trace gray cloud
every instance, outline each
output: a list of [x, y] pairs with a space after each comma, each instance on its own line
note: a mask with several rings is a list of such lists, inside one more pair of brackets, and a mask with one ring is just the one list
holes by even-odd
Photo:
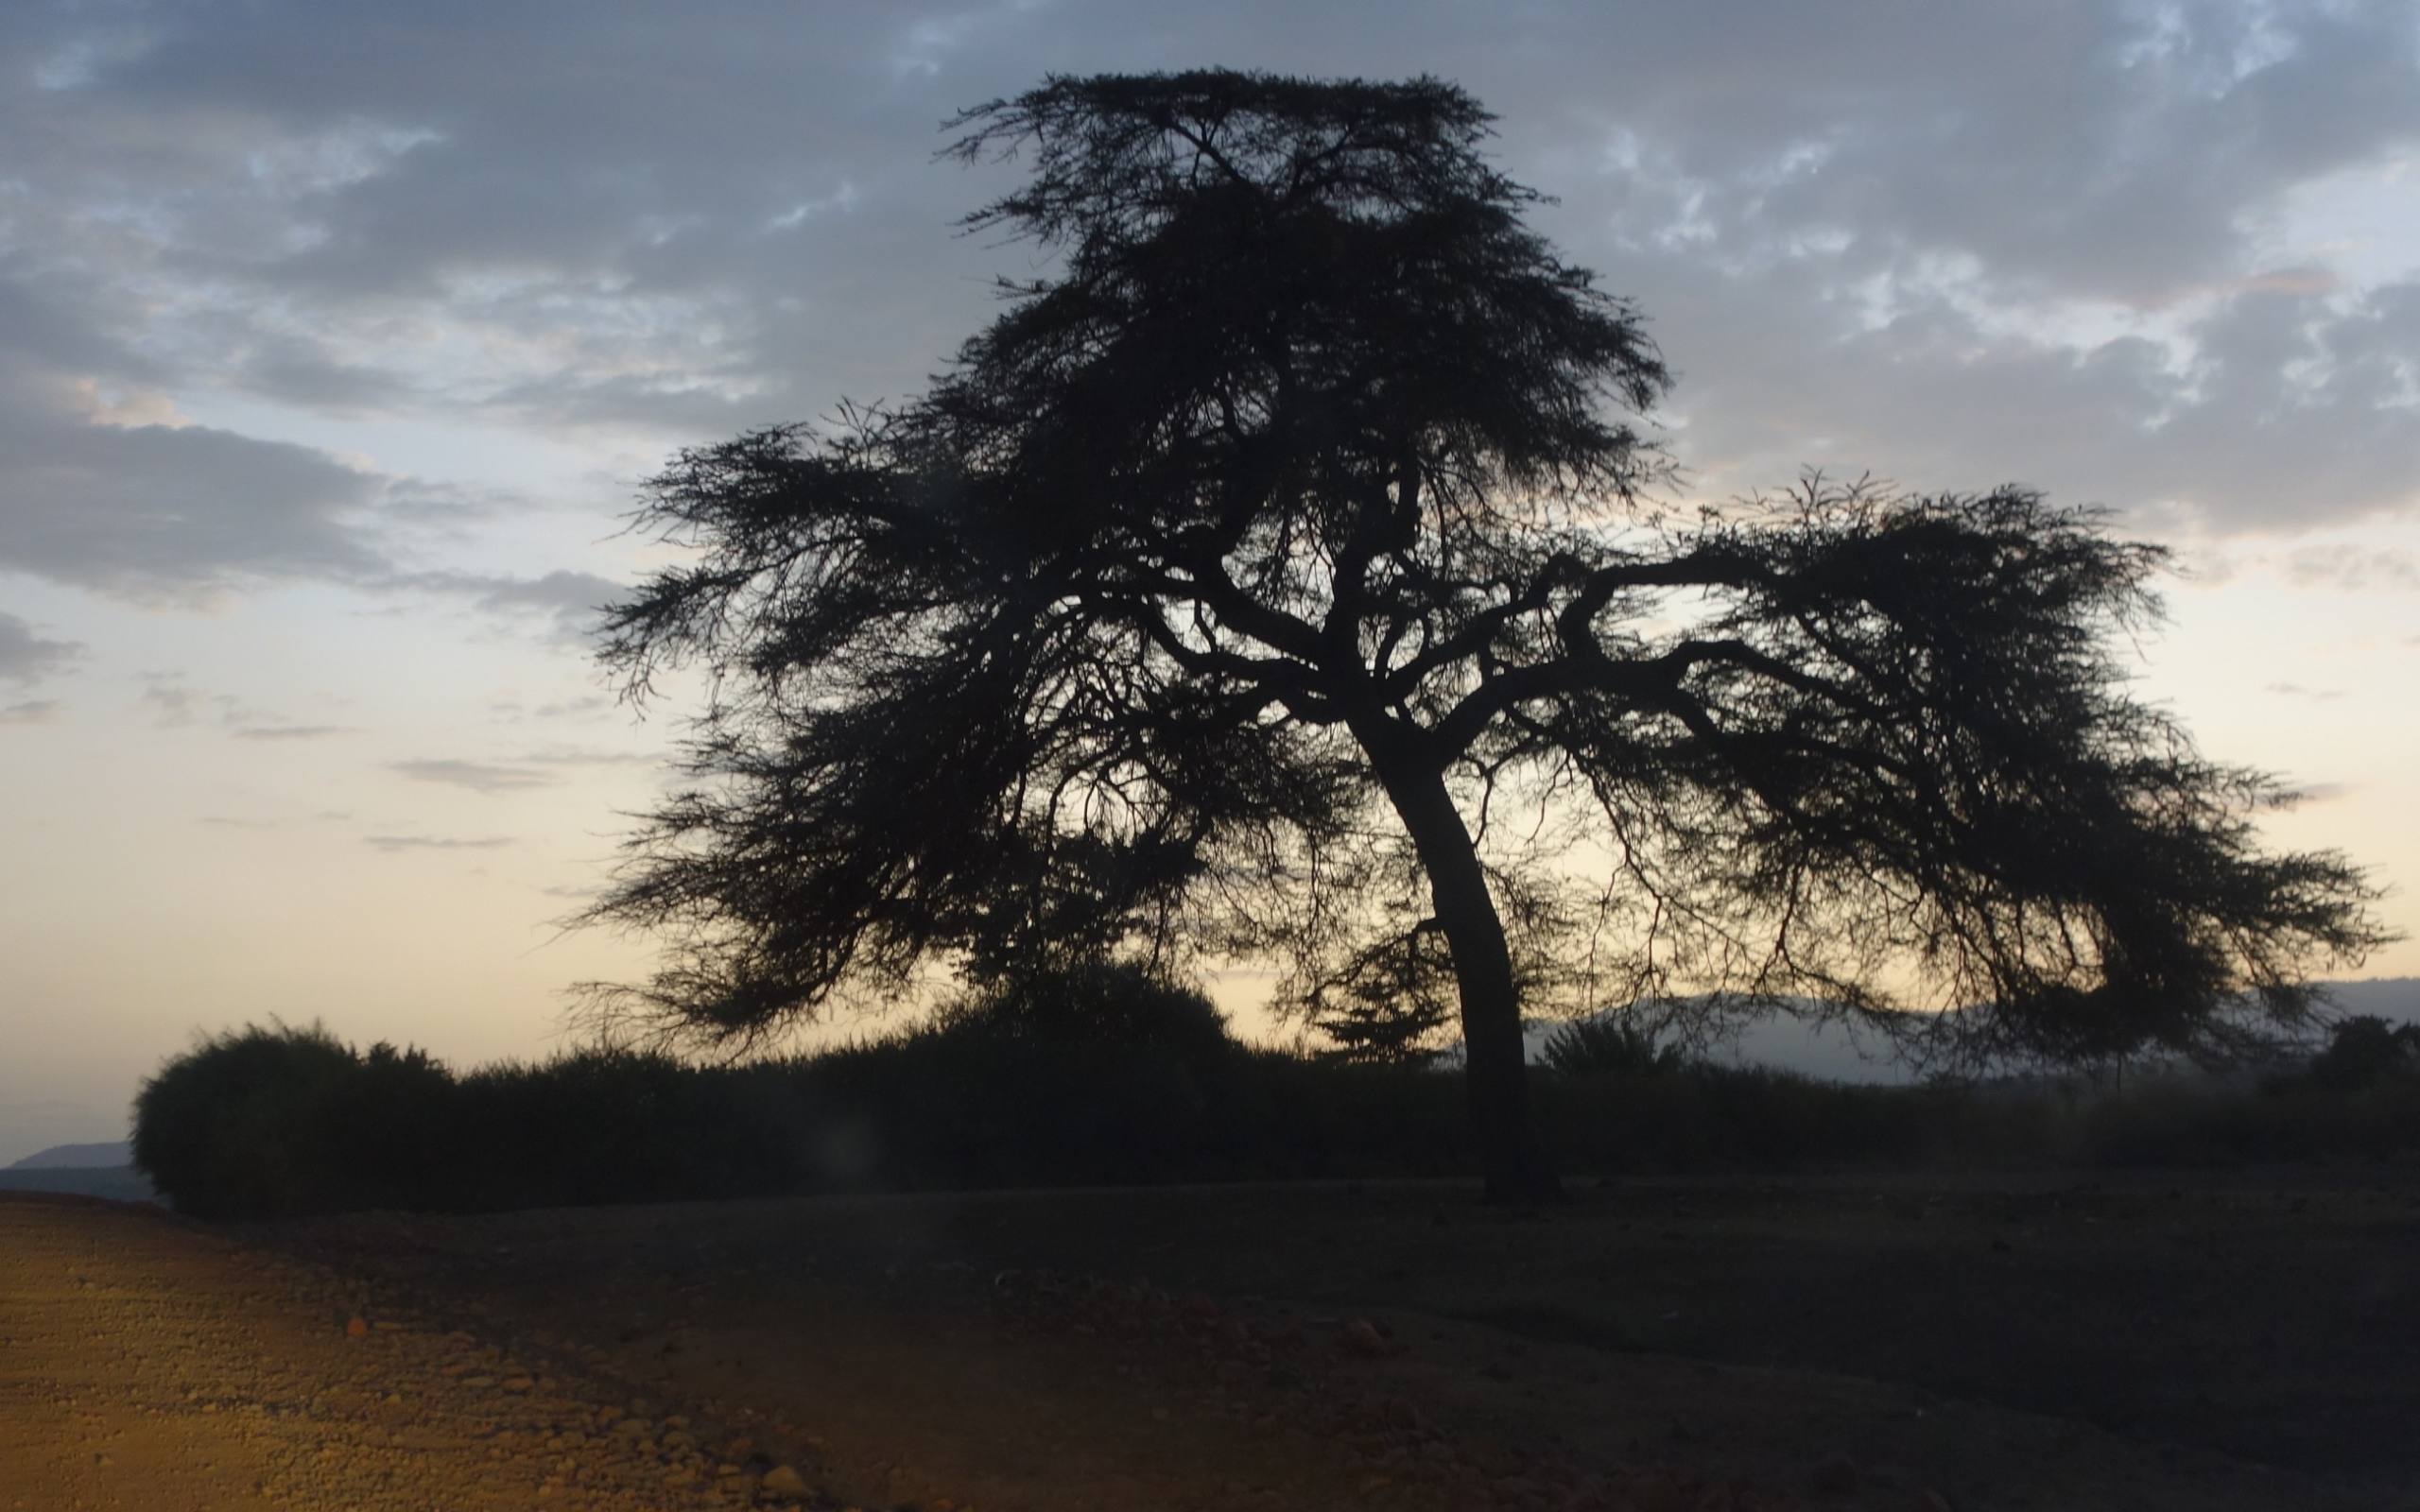
[[40, 369], [10, 354], [9, 301], [0, 300], [0, 565], [59, 581], [153, 602], [197, 599], [259, 577], [358, 576], [380, 569], [380, 557], [352, 516], [374, 504], [380, 481], [304, 447], [255, 439], [225, 430], [144, 420], [158, 404], [112, 413], [94, 370]]
[[577, 766], [659, 765], [666, 759], [661, 753], [554, 747], [526, 753], [518, 759], [530, 765]]
[[381, 502], [382, 514], [390, 519], [421, 524], [458, 525], [534, 507], [529, 501], [511, 494], [478, 489], [461, 484], [406, 478], [389, 481]]
[[235, 387], [275, 401], [339, 413], [375, 412], [407, 406], [417, 397], [413, 386], [395, 373], [340, 357], [324, 341], [295, 335], [273, 335], [258, 338], [236, 357], [230, 378]]
[[[1570, 254], [1642, 301], [1685, 381], [1674, 401], [1674, 449], [1716, 492], [1788, 478], [1804, 462], [1867, 468], [1925, 487], [2027, 480], [2215, 533], [2272, 531], [2411, 506], [2420, 466], [2420, 288], [2402, 268], [2357, 284], [2288, 238], [2294, 197], [2420, 142], [2420, 30], [2407, 3], [1816, 8], [1720, 3], [1614, 8], [1543, 0], [1512, 13], [1438, 1], [1309, 10], [1268, 0], [1201, 9], [1098, 0], [838, 7], [781, 17], [732, 0], [687, 10], [678, 28], [632, 0], [583, 8], [575, 29], [553, 5], [417, 6], [363, 27], [356, 6], [289, 1], [109, 29], [75, 9], [9, 8], [0, 51], [39, 60], [0, 85], [43, 279], [0, 318], [55, 409], [0, 440], [0, 560], [119, 593], [171, 593], [262, 576], [404, 577], [369, 522], [515, 507], [356, 472], [324, 455], [196, 427], [96, 424], [59, 398], [88, 378], [132, 392], [195, 386], [317, 409], [695, 440], [910, 389], [994, 309], [985, 275], [1033, 271], [1030, 259], [946, 234], [951, 221], [1016, 174], [932, 166], [935, 121], [1046, 72], [1223, 62], [1300, 72], [1453, 76], [1500, 111], [1507, 166], [1563, 198], [1540, 219]], [[578, 606], [543, 606], [565, 640]]]
[[510, 846], [515, 843], [510, 837], [442, 837], [379, 834], [364, 836], [364, 844], [386, 854], [419, 850], [493, 850]]
[[221, 719], [231, 716], [238, 703], [232, 696], [205, 694], [187, 685], [181, 673], [147, 673], [140, 675], [144, 686], [139, 697], [140, 704], [149, 712], [154, 728], [168, 729], [188, 727], [215, 712]]
[[[522, 501], [471, 486], [367, 472], [309, 447], [186, 422], [166, 396], [176, 369], [113, 337], [78, 288], [56, 273], [35, 277], [13, 269], [0, 238], [0, 566], [142, 602], [197, 604], [260, 582], [311, 577], [381, 588], [403, 575], [389, 541], [391, 527], [458, 524], [527, 507]], [[321, 386], [315, 406], [341, 412], [336, 389]]]
[[0, 680], [26, 686], [67, 668], [81, 657], [84, 648], [77, 643], [47, 639], [38, 634], [30, 624], [16, 616], [0, 610]]
[[[1666, 262], [1663, 305], [1724, 342], [1700, 352], [1676, 405], [1688, 418], [1676, 448], [1717, 492], [1740, 491], [1810, 463], [1883, 473], [1915, 488], [1973, 488], [2014, 479], [2144, 514], [2179, 513], [2201, 528], [2221, 532], [2288, 529], [2420, 505], [2420, 410], [2401, 404], [2374, 361], [2347, 360], [2420, 289], [2402, 284], [2350, 303], [2319, 295], [2254, 290], [2221, 300], [2185, 328], [2182, 347], [2133, 335], [2078, 347], [1989, 327], [1946, 294], [1912, 302], [1879, 328], [1864, 329], [1838, 316], [1805, 271], [1772, 270], [1735, 279]], [[1775, 363], [1774, 353], [1812, 354]]]
[[474, 594], [480, 607], [493, 610], [530, 610], [556, 615], [586, 615], [626, 593], [624, 586], [585, 572], [557, 571], [534, 578], [479, 577], [463, 574], [450, 585]]
[[207, 692], [191, 685], [182, 671], [148, 671], [136, 675], [143, 687], [137, 701], [149, 714], [155, 729], [182, 729], [205, 722], [226, 730], [234, 738], [260, 741], [316, 738], [347, 731], [341, 727], [299, 724], [249, 705], [235, 695]]
[[598, 623], [602, 607], [628, 594], [626, 586], [590, 573], [560, 569], [532, 578], [452, 571], [423, 572], [397, 576], [385, 586], [467, 599], [475, 610], [508, 618], [532, 620], [542, 625], [548, 639], [567, 647], [585, 647]]
[[235, 728], [230, 732], [237, 739], [264, 742], [289, 742], [309, 741], [355, 732], [352, 727], [329, 725], [258, 725]]
[[2342, 545], [2304, 548], [2291, 553], [2285, 561], [2286, 577], [2298, 586], [2359, 591], [2375, 588], [2420, 589], [2420, 564], [2407, 552]]
[[524, 767], [458, 759], [420, 759], [391, 763], [389, 768], [412, 780], [454, 786], [487, 795], [525, 790], [556, 784], [560, 780], [555, 775]]
[[55, 722], [65, 707], [60, 701], [53, 699], [34, 699], [0, 706], [0, 725], [34, 725]]

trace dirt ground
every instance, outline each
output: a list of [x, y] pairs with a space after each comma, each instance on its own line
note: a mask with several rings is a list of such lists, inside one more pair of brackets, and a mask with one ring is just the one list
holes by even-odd
[[384, 1215], [211, 1230], [102, 1205], [0, 1204], [0, 1486], [53, 1486], [23, 1506], [196, 1505], [678, 1506], [760, 1503], [778, 1466], [771, 1503], [957, 1510], [1308, 1507], [1699, 1509], [2420, 1508], [2420, 1178], [2379, 1170], [2123, 1179], [1626, 1182], [1534, 1215], [1488, 1211], [1453, 1186], [1284, 1187], [819, 1199], [433, 1218]]
[[14, 1512], [179, 1512], [253, 1507], [341, 1508], [375, 1512], [491, 1512], [563, 1504], [620, 1512], [724, 1507], [721, 1451], [749, 1447], [709, 1442], [681, 1416], [602, 1393], [608, 1383], [404, 1313], [357, 1279], [239, 1244], [140, 1205], [15, 1193], [0, 1194], [0, 1506]]

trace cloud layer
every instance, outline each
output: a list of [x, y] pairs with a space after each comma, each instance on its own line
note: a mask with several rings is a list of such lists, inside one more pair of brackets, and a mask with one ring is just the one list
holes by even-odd
[[556, 775], [531, 768], [453, 758], [432, 758], [392, 763], [392, 769], [411, 780], [453, 786], [486, 795], [493, 795], [553, 785], [561, 780]]
[[13, 146], [0, 217], [0, 566], [135, 599], [174, 601], [298, 577], [455, 593], [487, 608], [537, 607], [566, 627], [613, 585], [568, 572], [509, 581], [428, 571], [397, 548], [398, 531], [505, 508], [466, 452], [460, 477], [405, 477], [276, 435], [187, 420], [197, 409], [611, 436], [640, 455], [911, 387], [991, 311], [987, 275], [1033, 271], [1030, 257], [950, 236], [949, 223], [1013, 176], [932, 165], [941, 118], [1056, 70], [1233, 63], [1314, 73], [1452, 75], [1502, 112], [1502, 156], [1518, 176], [1560, 196], [1546, 226], [1574, 257], [1642, 301], [1683, 379], [1670, 417], [1674, 450], [1708, 492], [1784, 481], [1804, 463], [1873, 470], [1925, 487], [2029, 480], [2206, 533], [2283, 530], [2411, 507], [2420, 469], [2420, 214], [2375, 208], [2420, 187], [2420, 19], [2407, 3], [1964, 7], [1533, 6], [1142, 7], [1106, 1], [823, 7], [495, 4], [285, 4], [7, 9], [0, 32], [0, 127]]
[[0, 610], [0, 681], [25, 687], [69, 667], [81, 656], [83, 648], [75, 643], [46, 638], [25, 620]]

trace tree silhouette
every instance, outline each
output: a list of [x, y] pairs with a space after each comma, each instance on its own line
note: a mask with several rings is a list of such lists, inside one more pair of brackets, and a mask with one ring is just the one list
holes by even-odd
[[2333, 1091], [2355, 1091], [2420, 1063], [2420, 1024], [2396, 1024], [2379, 1015], [2354, 1015], [2331, 1024], [2329, 1042], [2313, 1059], [2309, 1072], [2316, 1082]]
[[1354, 953], [1341, 968], [1313, 988], [1301, 1007], [1311, 1026], [1331, 1042], [1322, 1058], [1362, 1063], [1423, 1062], [1437, 1050], [1433, 1038], [1456, 1018], [1451, 953], [1440, 927], [1385, 931]]
[[1489, 1194], [1518, 1200], [1554, 1188], [1528, 1112], [1521, 1017], [1566, 993], [1616, 1001], [1681, 983], [1815, 995], [1845, 1011], [1961, 1005], [1892, 1021], [1964, 1047], [2072, 1054], [2192, 1035], [2220, 998], [2252, 987], [2275, 1015], [2300, 1014], [2304, 966], [2375, 943], [2362, 875], [2333, 854], [2261, 854], [2253, 816], [2286, 797], [2265, 777], [2204, 762], [2169, 719], [2128, 696], [2110, 641], [2156, 612], [2147, 583], [2164, 557], [2021, 489], [1931, 498], [1824, 482], [1687, 516], [1650, 505], [1661, 461], [1634, 425], [1668, 384], [1637, 310], [1557, 257], [1523, 217], [1539, 199], [1482, 156], [1490, 115], [1450, 83], [1318, 81], [1224, 72], [1066, 78], [964, 112], [945, 156], [1028, 161], [1026, 184], [966, 218], [1058, 254], [913, 402], [683, 452], [648, 488], [640, 525], [697, 553], [611, 610], [602, 654], [643, 702], [667, 667], [707, 674], [685, 760], [693, 783], [652, 813], [591, 919], [666, 931], [668, 956], [650, 982], [603, 990], [596, 1008], [713, 1039], [750, 1039], [813, 1013], [838, 991], [900, 988], [936, 960], [991, 979], [1121, 952], [1165, 965], [1177, 950], [1284, 960], [1283, 1003], [1337, 1004], [1382, 975], [1409, 1002], [1450, 975]]

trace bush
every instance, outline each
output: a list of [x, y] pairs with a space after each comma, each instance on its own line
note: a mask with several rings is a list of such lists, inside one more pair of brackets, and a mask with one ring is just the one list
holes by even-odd
[[193, 1052], [172, 1059], [142, 1086], [135, 1104], [133, 1161], [181, 1211], [210, 1217], [271, 1217], [368, 1205], [418, 1206], [434, 1199], [424, 1146], [447, 1119], [452, 1078], [424, 1054], [379, 1045], [367, 1060], [317, 1023], [301, 1030], [276, 1022], [206, 1038]]
[[[376, 1207], [466, 1211], [874, 1189], [899, 1190], [1256, 1179], [1463, 1177], [1476, 1171], [1461, 1076], [1410, 1066], [1337, 1063], [1238, 1045], [1201, 996], [1121, 970], [1055, 998], [973, 993], [920, 1029], [785, 1060], [704, 1068], [663, 1056], [595, 1049], [454, 1074], [420, 1052], [377, 1045], [361, 1056], [320, 1028], [250, 1028], [206, 1040], [147, 1081], [136, 1106], [136, 1162], [180, 1210], [205, 1216], [278, 1216]], [[2143, 1076], [2119, 1093], [2066, 1082], [1908, 1087], [1846, 1086], [1763, 1069], [1687, 1063], [1620, 1028], [1560, 1036], [1533, 1092], [1544, 1137], [1573, 1176], [1833, 1167], [2212, 1164], [2355, 1157], [2395, 1160], [2420, 1150], [2420, 1075], [2382, 1074], [2348, 1090], [2319, 1070], [2251, 1087], [2178, 1074]]]
[[1659, 1043], [1653, 1031], [1628, 1020], [1609, 1015], [1565, 1022], [1550, 1033], [1542, 1049], [1543, 1064], [1550, 1071], [1565, 1076], [1649, 1076], [1677, 1072], [1687, 1063], [1679, 1047]]
[[1189, 1057], [1224, 1056], [1236, 1048], [1224, 1017], [1203, 993], [1129, 962], [1099, 962], [977, 988], [943, 1005], [933, 1020], [937, 1032], [991, 1042], [1017, 1041], [1061, 1049], [1161, 1050]]
[[2376, 1015], [2355, 1015], [2334, 1024], [2329, 1044], [2312, 1060], [2309, 1076], [2317, 1085], [2335, 1091], [2353, 1091], [2420, 1068], [2420, 1026], [2408, 1024], [2398, 1027]]
[[689, 1065], [664, 1055], [614, 1049], [587, 1049], [534, 1064], [509, 1062], [479, 1069], [463, 1077], [451, 1155], [456, 1170], [444, 1207], [489, 1209], [722, 1197], [786, 1189], [800, 1167], [780, 1123], [733, 1094], [736, 1074]]

